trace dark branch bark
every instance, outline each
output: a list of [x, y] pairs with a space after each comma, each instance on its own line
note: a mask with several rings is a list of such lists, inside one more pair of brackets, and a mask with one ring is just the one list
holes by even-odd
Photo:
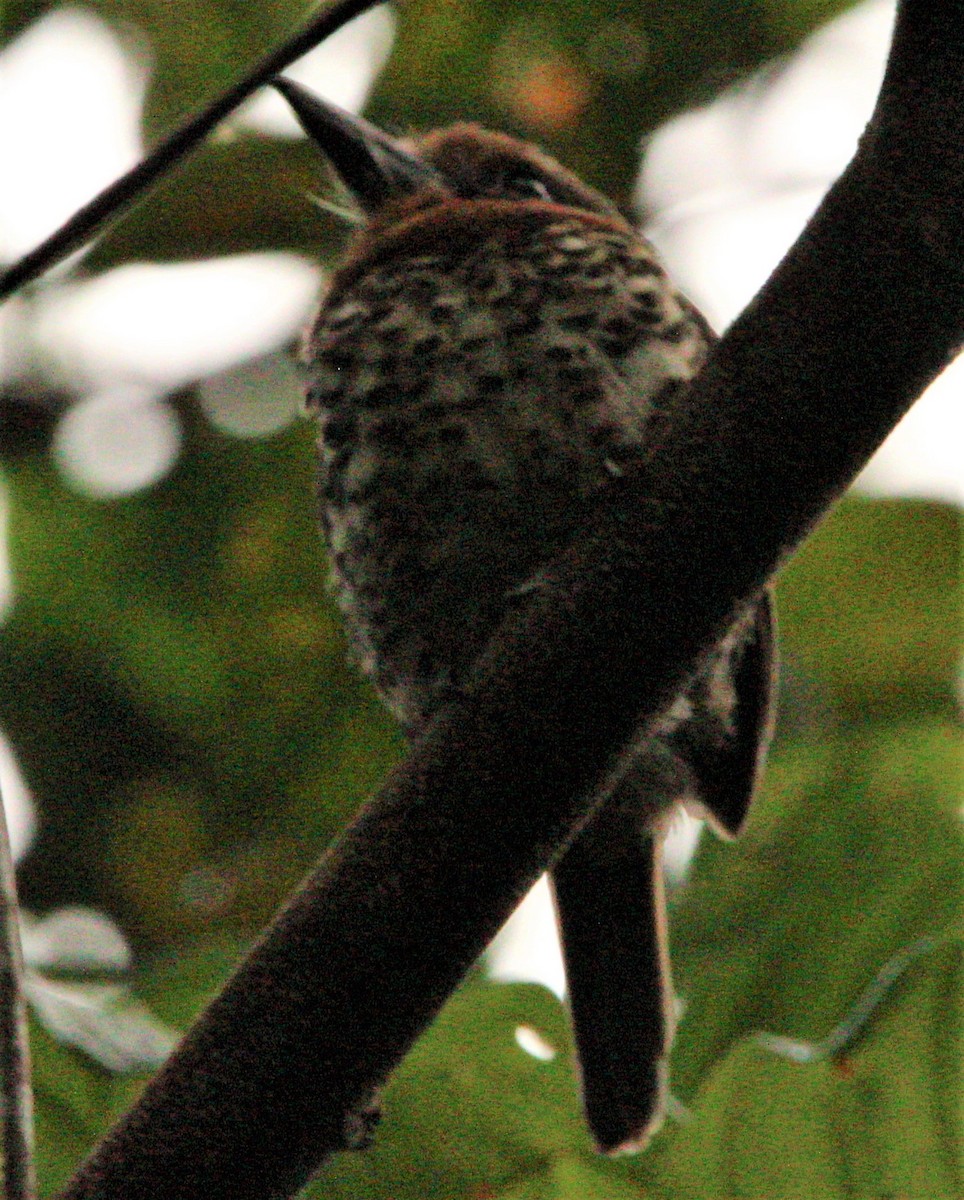
[[502, 626], [473, 692], [452, 704], [281, 914], [137, 1105], [94, 1154], [68, 1189], [66, 1197], [273, 1197], [289, 1195], [361, 1126], [366, 1105], [527, 889], [586, 818], [642, 714], [658, 714], [731, 620], [738, 604], [758, 590], [858, 472], [871, 453], [964, 338], [964, 4], [905, 0], [879, 105], [857, 156], [767, 287], [722, 341], [712, 363], [656, 436], [649, 467], [611, 492], [591, 525]]

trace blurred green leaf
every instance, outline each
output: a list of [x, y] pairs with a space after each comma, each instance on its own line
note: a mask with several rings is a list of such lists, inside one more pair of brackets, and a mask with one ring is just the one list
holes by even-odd
[[330, 261], [345, 237], [337, 222], [313, 203], [311, 197], [326, 190], [326, 171], [316, 150], [305, 141], [277, 140], [244, 133], [204, 146], [96, 246], [84, 260], [83, 271], [99, 272], [129, 261], [177, 261], [280, 249], [301, 253], [316, 261]]
[[7, 472], [13, 511], [10, 533], [17, 599], [13, 615], [0, 630], [0, 719], [44, 808], [45, 830], [22, 870], [24, 898], [35, 909], [83, 901], [113, 910], [128, 931], [152, 941], [202, 928], [215, 916], [254, 932], [383, 773], [397, 753], [397, 735], [351, 667], [329, 599], [313, 506], [311, 431], [301, 423], [267, 440], [240, 440], [216, 434], [186, 401], [181, 407], [187, 441], [178, 469], [154, 489], [118, 502], [85, 499], [65, 486], [49, 460], [22, 458]]
[[747, 1033], [763, 1030], [797, 1039], [817, 1041], [836, 1025], [877, 971], [895, 953], [924, 935], [940, 936], [960, 922], [962, 837], [959, 815], [962, 756], [959, 731], [940, 722], [922, 722], [916, 726], [874, 728], [859, 735], [829, 737], [822, 745], [796, 745], [775, 756], [768, 773], [764, 793], [743, 836], [732, 846], [704, 838], [692, 876], [672, 916], [672, 936], [677, 985], [687, 1001], [673, 1065], [675, 1082], [684, 1101], [730, 1044]]
[[953, 716], [958, 710], [955, 691], [961, 651], [962, 597], [960, 586], [962, 532], [961, 513], [954, 507], [936, 502], [850, 498], [837, 508], [795, 556], [779, 580], [778, 595], [781, 655], [791, 691], [804, 689], [838, 720], [891, 719], [912, 710]]
[[85, 1056], [57, 1044], [41, 1027], [31, 1025], [31, 1046], [35, 1111], [35, 1138], [39, 1194], [43, 1196], [51, 1195], [64, 1184], [80, 1160], [105, 1128], [111, 1108], [112, 1078], [104, 1071], [93, 1068]]
[[962, 959], [959, 939], [915, 963], [882, 1002], [869, 1031], [846, 1055], [805, 1065], [772, 1055], [752, 1037], [738, 1041], [706, 1078], [683, 1126], [662, 1162], [661, 1182], [670, 1196], [726, 1200], [736, 1195], [763, 1200], [835, 1200], [839, 1197], [890, 1195], [920, 1200], [961, 1195], [963, 1180], [959, 1131], [960, 1011]]
[[[33, 1055], [39, 1194], [48, 1197], [61, 1189], [86, 1153], [135, 1099], [144, 1084], [144, 1076], [113, 1074], [70, 1047], [57, 1043], [43, 1027], [31, 1024], [31, 1043]], [[136, 979], [139, 998], [148, 1005], [152, 1016], [182, 1030], [225, 981], [244, 948], [240, 942], [222, 938], [195, 945], [191, 951], [178, 956], [176, 961], [162, 962]]]
[[[538, 1188], [554, 1173], [559, 1156], [571, 1156], [574, 1144], [589, 1147], [574, 1104], [575, 1086], [568, 1054], [570, 1039], [562, 1007], [548, 991], [532, 985], [494, 984], [473, 976], [451, 1000], [426, 1036], [417, 1044], [386, 1090], [383, 1100], [383, 1119], [372, 1148], [363, 1155], [340, 1156], [307, 1195], [395, 1200], [495, 1195], [514, 1195], [521, 1185]], [[542, 1061], [519, 1049], [514, 1034], [519, 1025], [534, 1030], [555, 1053], [551, 1061]]]

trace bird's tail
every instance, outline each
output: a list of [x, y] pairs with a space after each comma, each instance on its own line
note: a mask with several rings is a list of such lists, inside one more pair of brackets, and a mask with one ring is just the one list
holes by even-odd
[[640, 829], [639, 815], [613, 797], [576, 839], [551, 873], [566, 969], [569, 1003], [581, 1076], [583, 1102], [589, 1127], [601, 1151], [612, 1154], [641, 1148], [663, 1121], [667, 1084], [667, 1058], [673, 1035], [673, 1014], [660, 843]]

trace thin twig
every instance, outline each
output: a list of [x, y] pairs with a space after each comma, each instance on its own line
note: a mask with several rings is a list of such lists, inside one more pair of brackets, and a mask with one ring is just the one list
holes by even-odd
[[261, 86], [355, 17], [376, 6], [379, 0], [335, 0], [320, 12], [301, 30], [268, 54], [238, 82], [158, 144], [145, 159], [75, 212], [65, 223], [38, 246], [0, 274], [0, 302], [41, 275], [112, 224], [179, 162], [213, 129]]
[[757, 1035], [758, 1043], [773, 1053], [800, 1063], [823, 1061], [840, 1055], [860, 1037], [902, 976], [923, 957], [951, 941], [952, 934], [940, 936], [930, 935], [917, 939], [888, 959], [842, 1019], [823, 1039], [817, 1042], [806, 1042], [764, 1032]]
[[3, 1200], [31, 1200], [36, 1195], [33, 1156], [33, 1110], [29, 1042], [23, 981], [24, 971], [19, 925], [19, 912], [15, 874], [5, 810], [0, 794], [0, 902], [3, 906], [0, 921], [0, 1094], [2, 1098]]

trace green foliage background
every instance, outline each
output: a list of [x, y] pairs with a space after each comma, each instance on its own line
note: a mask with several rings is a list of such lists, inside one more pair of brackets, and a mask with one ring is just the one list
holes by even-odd
[[[779, 587], [783, 673], [781, 722], [764, 793], [739, 844], [702, 843], [690, 882], [674, 897], [673, 962], [685, 1008], [672, 1068], [679, 1109], [645, 1156], [612, 1162], [594, 1157], [579, 1119], [563, 1010], [545, 990], [470, 978], [391, 1084], [375, 1149], [337, 1162], [309, 1191], [320, 1197], [677, 1198], [893, 1196], [949, 1200], [964, 1194], [961, 1154], [960, 744], [955, 682], [960, 662], [959, 513], [935, 502], [847, 500], [786, 570]], [[346, 661], [312, 512], [312, 431], [300, 423], [264, 440], [235, 440], [209, 426], [191, 388], [174, 399], [186, 436], [176, 468], [155, 487], [115, 503], [88, 499], [69, 489], [48, 455], [51, 422], [28, 407], [2, 423], [3, 476], [8, 493], [17, 603], [0, 631], [0, 723], [13, 742], [40, 809], [41, 833], [21, 871], [25, 903], [37, 912], [81, 901], [109, 910], [135, 942], [138, 991], [161, 1017], [183, 1028], [263, 922], [402, 750], [393, 727]], [[470, 116], [537, 138], [614, 195], [629, 195], [639, 137], [659, 121], [790, 48], [843, 5], [826, 0], [690, 0], [674, 5], [588, 0], [523, 5], [515, 0], [414, 0], [401, 10], [398, 44], [370, 110], [399, 128]], [[102, 244], [83, 266], [92, 273], [131, 259], [171, 260], [280, 246], [330, 261], [338, 236], [302, 199], [319, 172], [306, 146], [249, 135], [208, 147]], [[220, 1], [103, 0], [90, 6], [150, 49], [156, 63], [145, 122], [151, 137], [197, 107], [303, 16], [299, 5], [273, 0], [249, 8]], [[50, 1194], [141, 1081], [112, 1076], [36, 1029], [38, 1134], [44, 1194]], [[523, 1054], [512, 1035], [519, 1024], [535, 1028], [558, 1053], [548, 1062]], [[6, 5], [5, 42], [49, 7], [23, 0]], [[798, 1062], [758, 1038], [760, 1030], [812, 1045], [811, 1062]], [[860, 1021], [853, 1006], [888, 964], [895, 968]], [[818, 1052], [836, 1028], [833, 1055]]]

